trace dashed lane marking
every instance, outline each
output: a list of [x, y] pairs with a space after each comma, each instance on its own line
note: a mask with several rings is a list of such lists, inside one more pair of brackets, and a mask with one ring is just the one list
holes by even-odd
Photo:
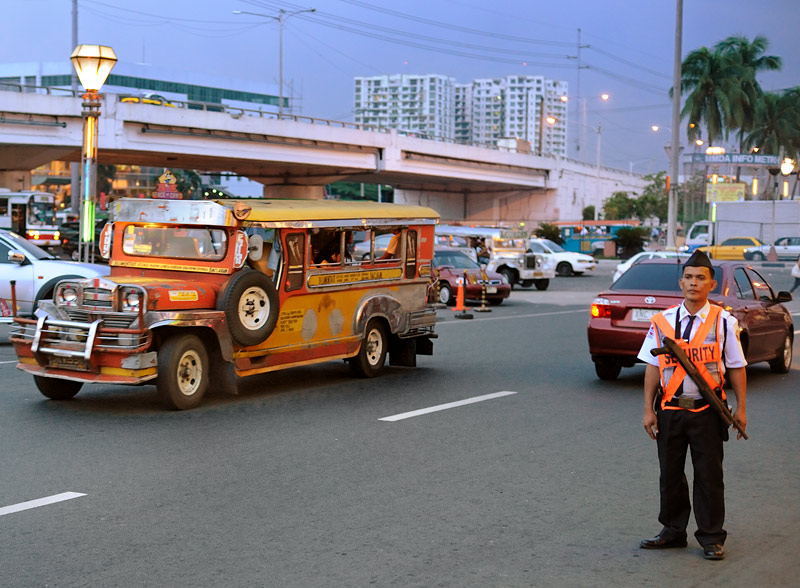
[[454, 402], [443, 404], [421, 409], [403, 413], [378, 419], [382, 421], [392, 422], [440, 411], [493, 399], [518, 393], [514, 391], [502, 391], [494, 393]]
[[0, 361], [0, 364], [5, 364], [18, 363], [18, 360], [13, 360], [9, 361]]
[[84, 496], [87, 494], [72, 492], [66, 492], [60, 494], [20, 503], [0, 508], [0, 516], [6, 515], [18, 512], [52, 504]]

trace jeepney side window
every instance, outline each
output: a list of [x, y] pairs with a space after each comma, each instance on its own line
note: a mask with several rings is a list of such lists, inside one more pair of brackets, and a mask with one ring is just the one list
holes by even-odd
[[340, 265], [342, 257], [343, 233], [340, 229], [326, 229], [315, 229], [311, 234], [311, 264], [315, 266], [321, 266]]
[[0, 198], [0, 216], [7, 216], [8, 214], [8, 199], [6, 198]]
[[416, 274], [417, 246], [417, 230], [408, 230], [406, 234], [406, 250], [405, 273], [405, 278], [414, 278]]
[[287, 292], [303, 288], [304, 280], [305, 239], [305, 233], [291, 233], [286, 236], [286, 258], [287, 260], [285, 289]]

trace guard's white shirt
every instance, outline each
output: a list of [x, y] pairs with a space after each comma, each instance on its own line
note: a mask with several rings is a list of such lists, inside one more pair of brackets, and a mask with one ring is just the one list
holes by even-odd
[[[721, 368], [724, 375], [726, 368], [736, 368], [745, 367], [747, 363], [739, 338], [739, 329], [738, 320], [727, 311], [722, 309], [719, 316], [717, 326], [720, 349], [724, 349], [724, 360]], [[638, 355], [638, 359], [650, 365], [658, 366], [658, 358], [651, 355], [650, 350], [663, 346], [663, 342], [659, 341], [652, 323]], [[680, 313], [680, 330], [679, 339], [688, 324], [690, 314], [682, 302], [680, 305], [660, 312], [669, 324], [675, 326], [676, 313]], [[696, 314], [692, 327], [689, 340], [693, 338], [701, 324], [705, 322], [710, 312], [711, 303], [707, 302]], [[683, 379], [683, 397], [698, 399], [702, 397], [696, 385], [688, 376]], [[661, 335], [672, 337], [676, 333], [668, 332]]]

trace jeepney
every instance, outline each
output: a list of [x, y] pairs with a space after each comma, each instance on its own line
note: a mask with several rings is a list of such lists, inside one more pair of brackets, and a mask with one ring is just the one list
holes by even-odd
[[[100, 254], [109, 258], [110, 276], [59, 282], [52, 301], [41, 301], [34, 319], [17, 318], [10, 338], [19, 360], [17, 367], [33, 375], [40, 393], [55, 400], [74, 398], [84, 384], [155, 384], [159, 395], [168, 407], [183, 409], [196, 408], [209, 388], [236, 393], [240, 377], [338, 359], [347, 360], [356, 375], [369, 378], [381, 373], [388, 355], [391, 365], [416, 366], [416, 355], [432, 355], [436, 311], [427, 305], [436, 212], [427, 207], [376, 203], [308, 200], [229, 200], [207, 201], [123, 199], [114, 203], [110, 220], [100, 236]], [[370, 239], [387, 231], [397, 235], [393, 253], [380, 259], [353, 260], [349, 248], [354, 231], [366, 231]]]
[[[475, 259], [474, 242], [480, 241], [485, 249], [485, 256], [486, 269], [501, 274], [512, 287], [517, 284], [527, 288], [533, 286], [540, 290], [546, 290], [549, 286], [550, 280], [555, 278], [555, 265], [550, 255], [529, 252], [527, 244], [527, 232], [493, 227], [476, 227], [452, 225], [438, 225], [435, 231], [437, 238], [466, 239], [471, 256]], [[463, 248], [462, 244], [454, 242], [439, 242], [439, 244]]]

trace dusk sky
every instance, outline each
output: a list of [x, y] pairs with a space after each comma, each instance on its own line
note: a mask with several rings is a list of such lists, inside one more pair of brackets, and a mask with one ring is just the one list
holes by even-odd
[[[459, 82], [515, 74], [540, 75], [569, 82], [571, 103], [569, 131], [572, 156], [580, 120], [575, 109], [578, 83], [578, 28], [582, 30], [580, 83], [582, 96], [588, 98], [587, 160], [596, 162], [597, 124], [602, 124], [602, 165], [641, 173], [667, 169], [669, 163], [663, 148], [669, 141], [670, 105], [667, 93], [672, 81], [676, 1], [655, 0], [563, 0], [550, 2], [514, 0], [403, 0], [317, 0], [306, 3], [257, 0], [79, 0], [79, 43], [112, 45], [121, 62], [144, 62], [161, 67], [278, 83], [278, 25], [269, 19], [233, 14], [235, 9], [268, 14], [314, 7], [317, 13], [296, 15], [287, 20], [284, 31], [284, 79], [293, 86], [300, 114], [353, 121], [353, 77], [392, 73], [441, 74], [452, 76]], [[762, 74], [758, 80], [766, 91], [800, 85], [800, 36], [797, 32], [798, 0], [684, 1], [683, 55], [704, 45], [711, 46], [730, 35], [765, 35], [770, 42], [769, 54], [783, 57], [782, 72]], [[19, 0], [4, 2], [0, 62], [18, 62], [67, 60], [71, 51], [71, 0]], [[605, 91], [612, 96], [606, 104], [596, 98]], [[652, 123], [664, 127], [658, 135], [649, 129]]]

